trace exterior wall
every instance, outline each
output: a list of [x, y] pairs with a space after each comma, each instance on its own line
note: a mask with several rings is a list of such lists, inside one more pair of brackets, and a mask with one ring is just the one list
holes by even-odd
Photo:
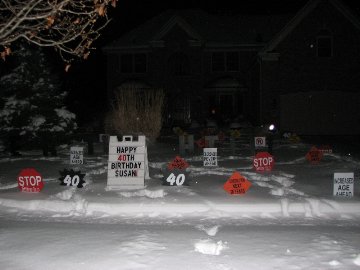
[[[207, 118], [208, 114], [207, 93], [204, 89], [210, 84], [222, 78], [230, 77], [239, 81], [241, 85], [245, 85], [246, 79], [246, 73], [256, 54], [254, 49], [240, 52], [237, 48], [222, 48], [208, 49], [205, 45], [191, 46], [188, 40], [194, 39], [188, 36], [186, 32], [179, 27], [175, 26], [172, 30], [167, 33], [163, 38], [163, 46], [153, 47], [146, 49], [139, 49], [119, 50], [108, 54], [108, 85], [109, 97], [113, 96], [114, 89], [124, 82], [131, 80], [141, 81], [147, 83], [150, 87], [163, 89], [167, 92], [166, 114], [176, 118], [182, 118], [185, 122], [191, 119], [195, 119], [202, 122]], [[213, 51], [228, 51], [235, 50], [239, 51], [240, 57], [240, 70], [235, 72], [213, 72], [211, 68], [212, 64], [211, 60]], [[147, 72], [143, 74], [131, 74], [121, 73], [119, 69], [120, 65], [119, 60], [120, 53], [136, 53], [139, 52], [147, 52]], [[188, 67], [184, 74], [172, 74], [169, 60], [175, 53], [181, 53], [188, 59]], [[188, 105], [192, 112], [186, 112]], [[247, 100], [245, 104], [250, 104]]]
[[[334, 91], [359, 92], [360, 78], [355, 74], [359, 74], [360, 66], [360, 30], [358, 29], [332, 5], [324, 1], [319, 4], [315, 10], [311, 13], [277, 46], [276, 51], [280, 54], [279, 61], [265, 62], [262, 63], [262, 111], [264, 121], [279, 120], [280, 109], [279, 106], [279, 96], [283, 94], [300, 92], [321, 91]], [[329, 58], [321, 58], [317, 57], [316, 40], [319, 31], [324, 28], [328, 29], [332, 33], [333, 39], [333, 56]]]
[[258, 61], [254, 63], [253, 64], [248, 73], [248, 79], [247, 83], [249, 87], [251, 90], [249, 93], [248, 101], [247, 101], [250, 105], [249, 112], [247, 116], [250, 121], [255, 125], [259, 125], [261, 122], [260, 98], [261, 78], [261, 63]]

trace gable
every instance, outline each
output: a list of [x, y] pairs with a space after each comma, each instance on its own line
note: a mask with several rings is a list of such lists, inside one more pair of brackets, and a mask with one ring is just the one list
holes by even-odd
[[189, 40], [194, 40], [201, 41], [202, 37], [198, 34], [196, 30], [191, 27], [185, 20], [180, 17], [175, 15], [169, 20], [153, 38], [154, 41], [163, 40], [164, 40], [166, 36], [172, 33], [175, 31], [178, 33], [182, 33], [182, 36], [185, 37], [187, 36]]
[[[337, 0], [309, 0], [305, 6], [299, 11], [293, 19], [289, 21], [287, 25], [261, 50], [260, 55], [271, 52], [276, 51], [276, 49], [280, 44], [282, 42], [290, 36], [294, 34], [302, 25], [306, 23], [310, 24], [311, 22], [314, 31], [320, 31], [323, 29], [342, 28], [346, 25], [347, 28], [360, 34], [360, 20], [347, 7]], [[331, 25], [338, 24], [341, 23], [338, 27], [331, 27]]]
[[[209, 47], [228, 46], [255, 46], [256, 48], [264, 46], [276, 33], [278, 33], [294, 14], [258, 15], [254, 14], [224, 15], [214, 15], [198, 9], [191, 9], [187, 10], [169, 10], [153, 18], [118, 38], [104, 47], [103, 50], [108, 51], [121, 49], [146, 48], [150, 48], [151, 46], [162, 47], [164, 39], [168, 38], [176, 31], [188, 39], [192, 46], [198, 46], [204, 44]], [[257, 39], [260, 35], [261, 40]]]

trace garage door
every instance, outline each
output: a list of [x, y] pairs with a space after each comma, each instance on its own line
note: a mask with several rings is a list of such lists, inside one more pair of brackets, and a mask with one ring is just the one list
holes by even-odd
[[331, 92], [306, 92], [283, 95], [280, 98], [280, 124], [282, 130], [295, 132], [304, 135], [349, 135], [360, 134], [360, 94], [338, 92], [334, 91]]

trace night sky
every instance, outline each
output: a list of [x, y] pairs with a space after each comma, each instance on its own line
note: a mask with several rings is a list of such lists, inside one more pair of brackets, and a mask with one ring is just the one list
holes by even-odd
[[[170, 9], [200, 8], [210, 13], [217, 14], [264, 14], [295, 13], [308, 1], [304, 0], [269, 0], [265, 1], [255, 0], [240, 0], [236, 1], [216, 0], [195, 0], [191, 1], [177, 0], [160, 1], [140, 0], [119, 0], [116, 9], [110, 10], [109, 15], [112, 19], [110, 23], [102, 33], [101, 37], [95, 44], [97, 48], [90, 56], [88, 60], [79, 62], [74, 64], [68, 73], [64, 74], [63, 79], [66, 87], [69, 91], [68, 103], [70, 109], [77, 114], [80, 125], [86, 125], [93, 122], [97, 118], [108, 110], [106, 100], [106, 74], [105, 57], [101, 51], [101, 47], [160, 13]], [[360, 1], [343, 0], [343, 2], [360, 14]]]

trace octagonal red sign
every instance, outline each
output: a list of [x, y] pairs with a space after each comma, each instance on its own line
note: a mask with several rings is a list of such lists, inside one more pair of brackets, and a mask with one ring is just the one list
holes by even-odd
[[28, 169], [23, 169], [19, 174], [17, 179], [18, 181], [18, 186], [21, 191], [24, 192], [36, 193], [41, 191], [42, 190], [44, 185], [43, 182], [42, 177], [39, 172], [32, 168], [26, 168]]
[[250, 187], [251, 186], [251, 182], [250, 182], [243, 176], [238, 172], [234, 172], [230, 177], [225, 183], [224, 186], [224, 190], [228, 192], [229, 194], [234, 195], [240, 195], [245, 194]]
[[253, 161], [253, 166], [257, 172], [267, 172], [272, 171], [275, 161], [273, 156], [270, 153], [266, 152], [260, 152], [258, 153], [257, 153]]

